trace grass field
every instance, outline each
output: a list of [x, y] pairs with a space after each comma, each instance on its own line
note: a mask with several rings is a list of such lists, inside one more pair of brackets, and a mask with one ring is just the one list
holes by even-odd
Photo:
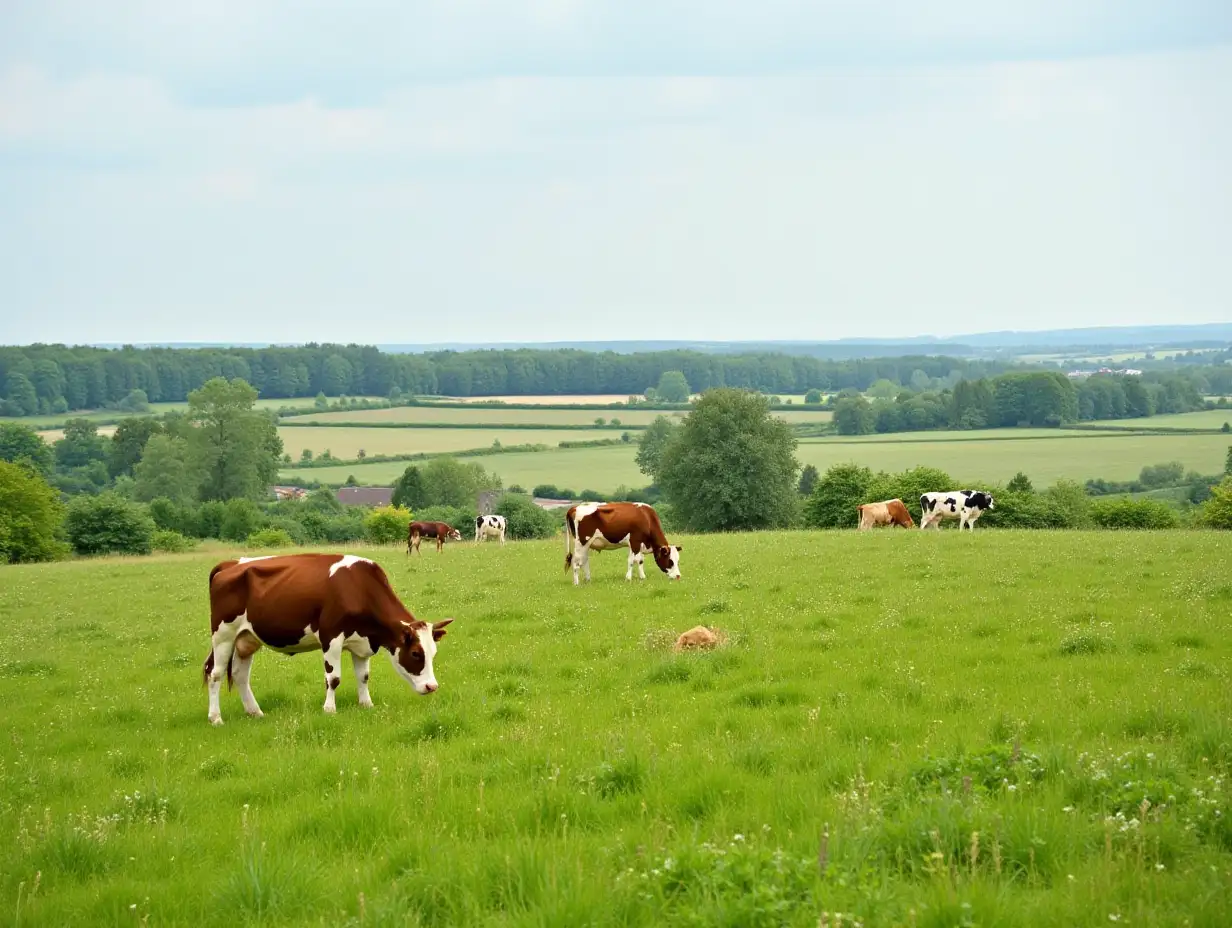
[[[224, 728], [209, 727], [200, 668], [208, 647], [206, 572], [222, 553], [4, 568], [0, 573], [0, 699], [6, 736], [0, 744], [0, 888], [8, 923], [26, 925], [839, 925], [916, 925], [1225, 925], [1232, 900], [1232, 685], [1232, 583], [1217, 569], [1232, 556], [1232, 538], [1214, 533], [949, 533], [772, 533], [684, 538], [683, 581], [626, 584], [620, 552], [594, 555], [594, 584], [575, 590], [562, 570], [560, 542], [448, 546], [441, 556], [374, 551], [412, 611], [426, 619], [457, 617], [436, 658], [440, 693], [417, 698], [379, 658], [373, 665], [373, 711], [359, 710], [348, 661], [333, 718], [321, 713], [321, 656], [257, 655], [252, 683], [266, 718], [246, 719], [234, 693], [223, 693]], [[673, 657], [667, 647], [676, 633], [701, 622], [723, 628], [730, 643], [713, 654]]]
[[429, 428], [418, 429], [319, 427], [291, 427], [278, 429], [286, 453], [297, 459], [303, 449], [310, 449], [316, 454], [328, 448], [334, 456], [352, 458], [361, 447], [368, 455], [429, 452], [452, 452], [491, 446], [496, 440], [505, 445], [540, 444], [555, 446], [562, 441], [611, 440], [620, 438], [620, 432], [609, 430], [573, 430]]
[[1232, 422], [1232, 409], [1226, 408], [1211, 410], [1201, 410], [1189, 413], [1153, 416], [1148, 418], [1112, 420], [1102, 420], [1084, 424], [1098, 425], [1112, 428], [1135, 429], [1148, 428], [1152, 429], [1181, 428], [1220, 429], [1225, 422]]
[[[802, 464], [812, 464], [822, 471], [836, 463], [857, 462], [879, 470], [898, 471], [919, 465], [940, 467], [962, 482], [1006, 481], [1021, 469], [1038, 485], [1045, 485], [1063, 477], [1080, 481], [1097, 477], [1120, 480], [1136, 478], [1144, 465], [1180, 460], [1187, 468], [1204, 473], [1221, 473], [1231, 439], [1224, 435], [1157, 435], [1069, 432], [1041, 429], [1042, 434], [1022, 437], [1023, 429], [992, 432], [905, 433], [900, 435], [810, 439], [800, 441], [796, 455]], [[634, 462], [635, 446], [504, 454], [475, 458], [487, 469], [499, 474], [507, 485], [515, 483], [528, 487], [538, 483], [552, 483], [577, 489], [612, 490], [620, 485], [639, 486], [647, 482]], [[366, 485], [390, 485], [406, 468], [405, 462], [306, 469], [283, 469], [283, 478], [300, 476], [339, 484], [351, 475]]]
[[[560, 425], [587, 425], [600, 416], [609, 422], [615, 417], [625, 426], [646, 426], [662, 415], [679, 420], [684, 418], [685, 412], [668, 412], [660, 410], [610, 410], [510, 409], [488, 408], [464, 409], [421, 406], [335, 412], [296, 417], [295, 422], [316, 423], [418, 423], [423, 422], [455, 424], [464, 428], [468, 423]], [[774, 413], [793, 423], [803, 422], [816, 423], [831, 421], [833, 414], [827, 411], [779, 410]]]
[[[50, 429], [62, 425], [66, 420], [74, 418], [83, 418], [93, 421], [108, 421], [136, 416], [151, 415], [160, 415], [172, 411], [183, 411], [189, 407], [185, 401], [174, 403], [150, 403], [147, 412], [131, 413], [108, 409], [79, 411], [61, 414], [52, 414], [27, 417], [0, 417], [0, 422], [13, 422], [26, 425], [36, 429]], [[307, 408], [314, 406], [314, 398], [261, 399], [256, 401], [256, 408], [275, 410], [284, 407]]]

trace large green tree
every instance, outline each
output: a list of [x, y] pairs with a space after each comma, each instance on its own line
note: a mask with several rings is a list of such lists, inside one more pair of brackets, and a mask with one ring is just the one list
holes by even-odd
[[0, 422], [0, 460], [14, 463], [24, 461], [30, 464], [43, 475], [50, 475], [53, 465], [53, 450], [34, 429], [21, 424]]
[[500, 477], [488, 473], [480, 464], [473, 462], [464, 463], [449, 457], [433, 459], [422, 470], [422, 480], [425, 506], [474, 507], [479, 493], [490, 490], [501, 489]]
[[410, 510], [413, 513], [427, 504], [422, 474], [417, 466], [408, 466], [395, 485], [391, 501], [393, 506]]
[[835, 429], [839, 434], [848, 435], [871, 434], [874, 430], [876, 420], [872, 405], [862, 396], [847, 396], [838, 400], [835, 405], [834, 422]]
[[134, 468], [141, 459], [147, 443], [151, 437], [164, 430], [158, 420], [152, 417], [135, 417], [125, 419], [120, 422], [112, 436], [108, 450], [108, 469], [113, 478], [123, 475], [132, 475]]
[[133, 498], [143, 502], [148, 502], [161, 497], [180, 504], [190, 503], [195, 500], [201, 484], [199, 461], [186, 439], [162, 434], [152, 436], [146, 444], [142, 458], [134, 469]]
[[656, 394], [659, 400], [670, 403], [687, 403], [691, 393], [689, 384], [683, 372], [676, 370], [670, 370], [664, 372], [659, 378]]
[[638, 441], [638, 449], [636, 453], [636, 461], [640, 470], [654, 482], [658, 484], [661, 471], [663, 451], [674, 435], [677, 429], [672, 420], [665, 416], [658, 416], [642, 433]]
[[96, 462], [104, 462], [107, 457], [106, 441], [98, 435], [97, 424], [85, 418], [73, 418], [65, 423], [63, 437], [55, 443], [54, 448], [57, 465], [61, 468], [68, 469], [88, 466]]
[[660, 483], [677, 519], [690, 529], [716, 531], [781, 527], [793, 522], [797, 513], [796, 481], [799, 465], [794, 456], [796, 441], [787, 422], [770, 414], [769, 404], [763, 396], [725, 387], [706, 392], [662, 452]]
[[39, 399], [34, 386], [28, 377], [19, 371], [14, 371], [7, 374], [5, 396], [7, 400], [5, 414], [20, 415], [33, 415], [39, 412]]
[[282, 448], [273, 417], [254, 408], [258, 392], [242, 379], [213, 378], [189, 395], [189, 416], [196, 426], [193, 433], [193, 449], [202, 474], [200, 497], [204, 500], [226, 500], [238, 498], [262, 499], [267, 495], [269, 486], [276, 480]]
[[53, 559], [63, 553], [65, 546], [56, 539], [65, 515], [58, 494], [33, 467], [0, 460], [0, 563], [18, 563]]

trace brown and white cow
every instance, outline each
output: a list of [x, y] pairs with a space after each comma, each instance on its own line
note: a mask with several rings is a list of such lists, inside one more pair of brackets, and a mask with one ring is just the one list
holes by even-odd
[[914, 527], [914, 522], [906, 506], [901, 500], [896, 498], [891, 500], [865, 504], [858, 506], [859, 518], [859, 531], [868, 530], [880, 526], [900, 526], [906, 528]]
[[657, 514], [651, 506], [643, 503], [616, 502], [580, 504], [570, 508], [566, 514], [566, 570], [572, 565], [574, 585], [579, 584], [579, 570], [584, 570], [586, 579], [590, 581], [589, 555], [591, 551], [625, 547], [630, 549], [626, 579], [630, 581], [636, 563], [640, 579], [644, 579], [644, 553], [652, 553], [658, 566], [673, 580], [680, 580], [679, 560], [682, 546], [673, 546], [668, 543]]
[[442, 550], [445, 539], [461, 541], [461, 532], [444, 522], [411, 522], [408, 527], [407, 552], [409, 556], [413, 551], [419, 553], [421, 538], [426, 537], [435, 540], [438, 553]]
[[244, 708], [250, 716], [263, 716], [249, 684], [254, 653], [265, 646], [286, 655], [319, 650], [324, 652], [325, 690], [324, 712], [335, 713], [335, 692], [340, 683], [342, 652], [350, 652], [357, 682], [359, 705], [367, 709], [373, 705], [368, 691], [370, 657], [384, 648], [398, 674], [423, 696], [438, 690], [433, 664], [438, 642], [453, 619], [447, 618], [435, 624], [417, 620], [399, 600], [381, 567], [364, 557], [333, 554], [299, 554], [229, 560], [218, 564], [209, 575], [212, 647], [202, 674], [209, 690], [209, 721], [221, 726], [219, 695], [223, 676], [237, 685]]

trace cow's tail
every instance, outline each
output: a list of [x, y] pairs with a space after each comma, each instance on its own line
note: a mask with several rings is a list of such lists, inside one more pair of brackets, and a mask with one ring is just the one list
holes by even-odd
[[573, 519], [575, 516], [575, 511], [571, 509], [566, 513], [565, 524], [565, 543], [566, 547], [564, 567], [567, 571], [572, 563], [574, 546], [575, 530], [573, 523]]

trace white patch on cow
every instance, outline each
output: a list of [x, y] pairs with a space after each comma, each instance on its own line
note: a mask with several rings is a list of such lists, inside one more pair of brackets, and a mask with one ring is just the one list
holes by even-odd
[[600, 531], [596, 531], [591, 537], [588, 543], [590, 548], [597, 551], [615, 549], [629, 546], [629, 535], [626, 535], [619, 539], [614, 540], [608, 538]]
[[238, 563], [243, 564], [272, 558], [272, 555], [267, 555], [265, 556], [244, 557], [238, 558]]
[[638, 507], [646, 508], [648, 504], [646, 504], [642, 502], [635, 502], [632, 504]]
[[371, 654], [362, 657], [352, 649], [351, 653], [353, 668], [356, 680], [358, 702], [361, 708], [372, 708], [373, 704], [370, 695], [368, 685]]
[[329, 572], [329, 576], [333, 576], [337, 571], [344, 568], [348, 568], [358, 563], [363, 563], [372, 564], [373, 562], [369, 559], [353, 555], [343, 555], [340, 560], [331, 565]]
[[300, 642], [291, 645], [281, 646], [266, 645], [281, 654], [293, 655], [322, 649], [322, 644], [318, 634], [309, 626], [305, 627]]
[[579, 504], [576, 508], [576, 519], [580, 524], [580, 521], [596, 512], [600, 506], [599, 502]]
[[681, 575], [679, 570], [680, 550], [679, 546], [670, 546], [669, 551], [670, 565], [666, 575], [671, 579], [674, 580], [680, 579]]
[[390, 652], [390, 660], [396, 671], [401, 677], [411, 685], [417, 694], [426, 695], [436, 690], [438, 686], [434, 673], [433, 662], [437, 649], [436, 643], [433, 637], [431, 625], [426, 625], [415, 632], [424, 654], [424, 666], [422, 672], [417, 675], [411, 674], [400, 663], [395, 652]]
[[324, 674], [326, 694], [323, 710], [327, 713], [332, 714], [336, 712], [335, 697], [336, 689], [340, 682], [344, 636], [340, 633], [329, 644], [324, 653], [325, 674]]

